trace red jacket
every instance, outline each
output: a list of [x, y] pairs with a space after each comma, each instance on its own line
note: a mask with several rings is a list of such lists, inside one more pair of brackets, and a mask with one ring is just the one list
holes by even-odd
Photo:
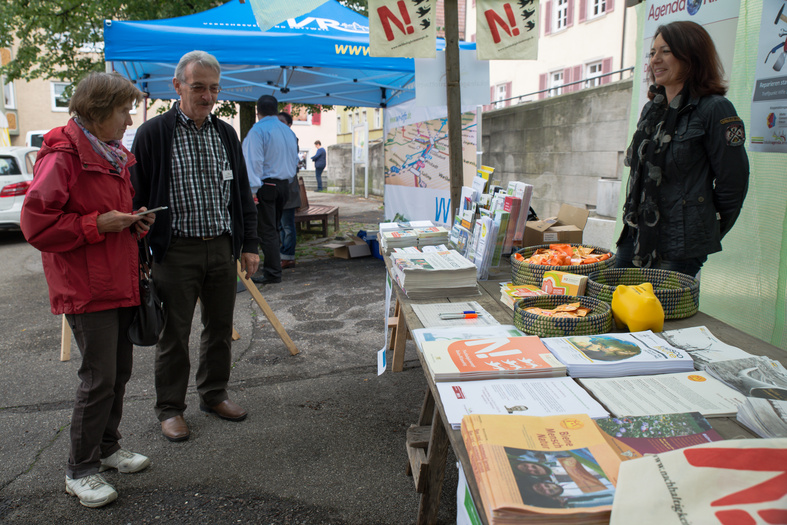
[[133, 189], [128, 168], [136, 159], [128, 152], [128, 164], [119, 174], [107, 160], [94, 151], [92, 145], [77, 124], [72, 119], [66, 126], [54, 129], [46, 135], [35, 164], [33, 181], [26, 195], [22, 210], [21, 227], [28, 242], [42, 252], [43, 267], [49, 288], [51, 309], [54, 314], [76, 314], [139, 305], [138, 249], [136, 237], [130, 228], [118, 233], [99, 233], [97, 229], [97, 215], [114, 210], [127, 213], [132, 212]]

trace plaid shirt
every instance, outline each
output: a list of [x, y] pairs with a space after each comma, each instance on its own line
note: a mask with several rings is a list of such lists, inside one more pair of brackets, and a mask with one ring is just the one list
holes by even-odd
[[172, 172], [170, 183], [170, 209], [173, 235], [185, 237], [212, 237], [231, 232], [231, 218], [229, 210], [231, 191], [231, 180], [223, 180], [222, 172], [226, 170], [231, 172], [231, 166], [226, 152], [210, 116], [200, 128], [182, 112], [177, 101], [178, 118], [173, 145]]

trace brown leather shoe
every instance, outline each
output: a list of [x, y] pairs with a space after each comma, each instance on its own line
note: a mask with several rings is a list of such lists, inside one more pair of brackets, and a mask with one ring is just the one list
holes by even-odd
[[283, 260], [282, 259], [281, 264], [282, 269], [286, 269], [294, 267], [296, 265], [295, 260]]
[[230, 421], [243, 421], [247, 416], [247, 412], [240, 406], [228, 399], [216, 405], [210, 407], [204, 404], [200, 403], [200, 409], [205, 412], [214, 413], [221, 418]]
[[178, 415], [167, 419], [161, 422], [162, 433], [169, 441], [176, 442], [184, 441], [188, 439], [190, 435], [190, 432], [187, 423], [182, 415]]

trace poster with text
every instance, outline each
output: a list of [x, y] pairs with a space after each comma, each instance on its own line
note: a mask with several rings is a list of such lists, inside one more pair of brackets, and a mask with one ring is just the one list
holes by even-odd
[[538, 38], [540, 29], [539, 20], [539, 0], [520, 0], [501, 3], [499, 0], [477, 0], [477, 44], [478, 58], [487, 60], [500, 59], [522, 60], [527, 59], [535, 61], [538, 57]]
[[[404, 221], [419, 220], [430, 220], [438, 224], [450, 226], [451, 214], [449, 154], [446, 107], [417, 107], [414, 100], [385, 110], [384, 132], [385, 218]], [[463, 107], [461, 116], [463, 172], [463, 185], [470, 185], [476, 170], [477, 121], [475, 111], [469, 107]]]
[[647, 103], [647, 94], [650, 83], [648, 71], [649, 67], [649, 58], [653, 37], [658, 27], [672, 22], [686, 20], [695, 22], [703, 26], [708, 32], [713, 40], [723, 66], [726, 80], [729, 80], [733, 62], [735, 41], [740, 5], [740, 0], [648, 0], [647, 4], [643, 34], [643, 42], [641, 62], [643, 69], [642, 82], [639, 93], [639, 110]]
[[759, 43], [755, 71], [755, 81], [753, 90], [751, 112], [751, 123], [748, 131], [750, 138], [750, 151], [787, 153], [787, 70], [784, 66], [787, 59], [787, 15], [784, 0], [763, 0], [763, 4]]
[[370, 43], [369, 52], [371, 56], [388, 57], [431, 58], [435, 57], [436, 49], [436, 0], [369, 0], [368, 5], [370, 32]]

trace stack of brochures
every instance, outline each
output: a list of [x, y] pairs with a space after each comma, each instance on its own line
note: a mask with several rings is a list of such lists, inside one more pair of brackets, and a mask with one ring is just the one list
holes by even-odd
[[555, 358], [536, 336], [521, 336], [519, 337], [504, 337], [450, 341], [441, 340], [423, 342], [420, 347], [434, 381], [461, 381], [487, 379], [508, 378], [557, 377], [566, 375], [566, 367]]
[[435, 246], [448, 243], [449, 239], [450, 231], [446, 228], [442, 226], [433, 226], [429, 227], [418, 227], [414, 229], [417, 236], [417, 247], [431, 246]]
[[390, 254], [394, 249], [417, 245], [417, 235], [415, 231], [411, 229], [406, 230], [380, 231], [380, 242], [383, 253]]
[[539, 416], [581, 413], [587, 414], [594, 419], [606, 417], [610, 414], [586, 391], [572, 379], [567, 377], [535, 378], [524, 381], [520, 379], [503, 379], [472, 381], [449, 381], [436, 383], [448, 422], [455, 430], [460, 428], [463, 416], [473, 414], [501, 414]]
[[586, 378], [578, 381], [615, 416], [641, 416], [688, 412], [697, 412], [706, 417], [735, 417], [739, 405], [744, 402], [745, 396], [716, 379], [703, 370], [671, 374], [647, 375], [613, 378]]
[[640, 332], [626, 333], [613, 333], [585, 336], [577, 336], [550, 338], [543, 339], [544, 344], [568, 369], [568, 375], [579, 378], [590, 377], [615, 377], [646, 374], [656, 374], [673, 373], [694, 370], [694, 362], [688, 353], [671, 345], [649, 330]]
[[396, 250], [389, 256], [391, 260], [391, 275], [410, 299], [424, 299], [440, 297], [455, 297], [479, 295], [476, 279], [476, 267], [469, 261], [454, 250], [436, 251], [420, 251], [415, 248], [411, 248], [407, 250]]
[[661, 332], [657, 334], [673, 346], [681, 349], [689, 353], [695, 363], [695, 368], [702, 371], [708, 363], [751, 357], [752, 355], [736, 347], [724, 343], [717, 338], [704, 326], [698, 326]]
[[783, 399], [775, 399], [756, 397], [747, 397], [745, 401], [738, 407], [737, 420], [762, 438], [787, 438], [787, 398]]
[[430, 221], [426, 220], [424, 221], [414, 221], [403, 223], [392, 222], [388, 223], [379, 223], [380, 241], [382, 251], [387, 255], [397, 248], [413, 247], [434, 246], [448, 243], [450, 231], [446, 227], [436, 225]]
[[706, 366], [706, 372], [746, 397], [739, 407], [737, 415], [737, 420], [760, 436], [766, 438], [787, 437], [787, 369], [777, 361], [764, 356], [750, 356], [744, 358], [710, 362]]
[[608, 524], [617, 482], [617, 475], [622, 461], [642, 457], [632, 449], [624, 455], [587, 414], [573, 414], [542, 417], [474, 414], [466, 416], [462, 419], [461, 431], [488, 523], [493, 524], [527, 523], [548, 524], [557, 523]]
[[542, 295], [547, 295], [547, 292], [543, 291], [539, 286], [523, 284], [525, 285], [515, 285], [511, 282], [507, 283], [501, 284], [501, 291], [500, 302], [505, 304], [514, 309], [516, 302], [526, 297], [530, 297]]

